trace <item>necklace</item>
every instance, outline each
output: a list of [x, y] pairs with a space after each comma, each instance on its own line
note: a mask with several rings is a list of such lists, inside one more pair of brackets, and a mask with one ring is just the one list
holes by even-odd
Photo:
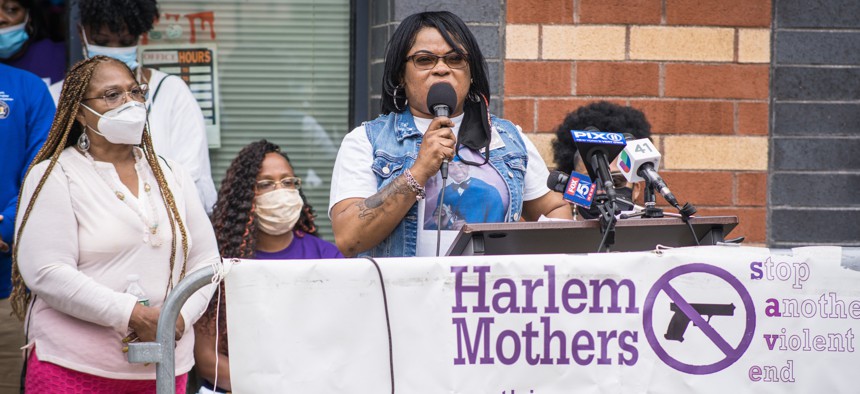
[[134, 168], [142, 184], [146, 200], [148, 200], [148, 212], [144, 212], [142, 208], [142, 201], [139, 199], [134, 203], [129, 199], [125, 195], [110, 176], [97, 167], [95, 160], [89, 152], [85, 151], [83, 153], [93, 166], [94, 170], [111, 189], [116, 197], [137, 214], [144, 226], [142, 241], [149, 244], [154, 247], [162, 246], [162, 238], [158, 233], [159, 227], [158, 218], [156, 213], [154, 201], [152, 197], [152, 188], [148, 180], [143, 178], [147, 173], [141, 160], [141, 154], [137, 148], [133, 150], [135, 162]]

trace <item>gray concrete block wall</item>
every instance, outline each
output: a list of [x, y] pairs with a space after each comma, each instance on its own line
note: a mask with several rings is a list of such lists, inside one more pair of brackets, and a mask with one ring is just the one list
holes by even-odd
[[502, 80], [503, 68], [504, 4], [504, 0], [474, 0], [465, 5], [462, 1], [440, 0], [430, 2], [413, 0], [370, 0], [369, 5], [370, 25], [369, 46], [371, 67], [370, 68], [370, 103], [367, 119], [372, 119], [379, 115], [381, 80], [386, 45], [389, 38], [401, 20], [414, 13], [426, 11], [447, 10], [453, 12], [463, 19], [476, 37], [488, 64], [491, 93], [491, 112], [501, 116], [503, 94], [504, 96]]
[[771, 105], [771, 157], [769, 175], [768, 244], [778, 247], [824, 244], [860, 246], [860, 3], [856, 0], [775, 0], [774, 5]]

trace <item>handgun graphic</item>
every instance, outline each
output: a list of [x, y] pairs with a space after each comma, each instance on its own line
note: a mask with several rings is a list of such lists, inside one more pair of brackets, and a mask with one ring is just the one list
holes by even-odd
[[[683, 336], [690, 322], [690, 318], [674, 303], [670, 303], [670, 309], [674, 314], [669, 323], [666, 334], [663, 336], [668, 340], [675, 340], [681, 342], [685, 341]], [[703, 316], [707, 316], [708, 323], [713, 316], [733, 316], [735, 308], [733, 304], [695, 304], [690, 304], [696, 312]]]

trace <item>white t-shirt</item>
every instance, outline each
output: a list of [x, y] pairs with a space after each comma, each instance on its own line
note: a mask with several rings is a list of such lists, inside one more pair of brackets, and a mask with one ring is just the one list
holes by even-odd
[[[207, 214], [211, 214], [217, 195], [212, 177], [205, 124], [202, 112], [192, 93], [184, 81], [177, 77], [164, 79], [169, 75], [157, 70], [152, 70], [149, 82], [149, 97], [146, 104], [149, 109], [149, 127], [156, 154], [180, 163], [193, 179], [199, 196]], [[51, 95], [57, 104], [64, 80], [50, 86]], [[153, 105], [152, 99], [159, 84], [163, 84], [158, 91], [157, 102]]]
[[[351, 198], [366, 198], [378, 192], [376, 175], [372, 172], [373, 150], [363, 125], [354, 129], [346, 135], [341, 145], [332, 174], [332, 186], [330, 194], [329, 216], [334, 205], [341, 201]], [[427, 198], [418, 202], [418, 213], [417, 256], [436, 256], [436, 219], [433, 217], [441, 183], [441, 175], [437, 173], [436, 177], [429, 179], [426, 186]], [[522, 132], [520, 127], [516, 126], [528, 152], [528, 164], [524, 181], [523, 201], [529, 201], [539, 198], [549, 192], [545, 182], [550, 172], [533, 143]], [[445, 254], [462, 226], [464, 218], [456, 215], [456, 203], [448, 203], [455, 193], [461, 197], [467, 194], [462, 188], [455, 188], [456, 175], [450, 172], [455, 163], [449, 163], [448, 187], [445, 196], [446, 208], [451, 208], [449, 220], [443, 219], [440, 246], [440, 254]], [[501, 210], [506, 214], [509, 209], [509, 195], [504, 188], [504, 183], [497, 171], [489, 163], [478, 168], [470, 167], [470, 182], [473, 186], [477, 184], [476, 178], [486, 184], [497, 186], [498, 200], [494, 193], [491, 197], [492, 201], [500, 201], [504, 205]], [[416, 128], [423, 134], [428, 128], [432, 119], [414, 117]], [[492, 134], [490, 148], [495, 149], [505, 146], [494, 127]], [[471, 161], [475, 161], [481, 156], [462, 146], [459, 153]], [[451, 119], [456, 124], [452, 129], [456, 137], [464, 115], [462, 115]], [[472, 206], [461, 210], [478, 210], [479, 206]], [[498, 217], [497, 213], [487, 213], [488, 217]], [[431, 202], [428, 210], [427, 201]], [[506, 215], [502, 215], [502, 222]]]

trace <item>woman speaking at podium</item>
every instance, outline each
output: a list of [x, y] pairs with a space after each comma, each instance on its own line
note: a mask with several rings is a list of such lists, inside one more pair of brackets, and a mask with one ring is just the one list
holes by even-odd
[[[572, 219], [570, 210], [559, 194], [546, 188], [548, 171], [536, 148], [522, 133], [520, 127], [488, 113], [490, 94], [486, 62], [472, 34], [460, 18], [449, 12], [425, 12], [409, 16], [402, 21], [388, 43], [383, 76], [381, 116], [354, 129], [344, 138], [334, 167], [329, 212], [337, 245], [344, 255], [399, 256], [432, 256], [441, 248], [443, 254], [463, 224], [482, 218], [492, 221], [536, 220], [542, 216]], [[444, 104], [444, 111], [436, 105], [440, 90]], [[439, 170], [451, 164], [451, 178]], [[469, 214], [479, 209], [482, 215]]]

